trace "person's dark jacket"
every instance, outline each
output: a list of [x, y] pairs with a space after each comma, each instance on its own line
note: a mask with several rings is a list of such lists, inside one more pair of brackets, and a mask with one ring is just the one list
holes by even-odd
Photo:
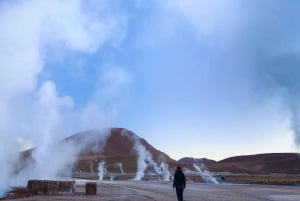
[[174, 187], [179, 188], [185, 188], [186, 184], [186, 181], [184, 173], [181, 171], [176, 170], [174, 177], [173, 185], [173, 189]]

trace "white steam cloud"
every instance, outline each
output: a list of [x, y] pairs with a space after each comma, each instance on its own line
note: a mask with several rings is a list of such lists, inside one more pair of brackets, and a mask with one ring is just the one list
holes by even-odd
[[104, 176], [107, 172], [106, 166], [106, 162], [104, 161], [100, 161], [102, 162], [98, 163], [98, 176], [100, 181], [103, 181]]
[[115, 166], [119, 168], [122, 175], [126, 174], [125, 173], [123, 169], [123, 164], [121, 162], [117, 162], [116, 164], [115, 162]]
[[212, 173], [207, 170], [203, 170], [203, 168], [201, 168], [201, 165], [194, 163], [193, 166], [196, 170], [199, 175], [200, 175], [204, 182], [210, 183], [219, 184], [219, 183], [216, 178], [212, 175]]
[[259, 71], [261, 75], [257, 75], [257, 79], [259, 84], [264, 92], [270, 94], [280, 97], [285, 109], [287, 110], [290, 117], [290, 125], [292, 130], [294, 134], [294, 140], [299, 152], [300, 148], [300, 87], [300, 83], [299, 79], [300, 73], [299, 67], [300, 61], [297, 54], [293, 53], [289, 53], [276, 57], [268, 58], [267, 60], [261, 61], [261, 64], [264, 68]]
[[[117, 45], [125, 37], [127, 20], [124, 16], [112, 16], [106, 12], [111, 8], [106, 1], [96, 2], [91, 1], [87, 2], [78, 0], [72, 1], [41, 1], [32, 0], [28, 1], [6, 1], [0, 3], [0, 66], [1, 70], [0, 79], [0, 135], [1, 139], [0, 146], [0, 178], [0, 197], [9, 185], [20, 185], [31, 177], [39, 178], [52, 177], [56, 175], [71, 164], [79, 150], [71, 144], [61, 147], [52, 147], [51, 141], [60, 139], [71, 130], [65, 126], [75, 121], [69, 119], [68, 112], [76, 115], [72, 119], [80, 119], [81, 112], [89, 109], [83, 109], [79, 112], [75, 111], [75, 104], [73, 98], [59, 93], [55, 83], [51, 80], [43, 80], [40, 76], [43, 72], [46, 60], [49, 59], [45, 53], [51, 48], [60, 53], [66, 50], [77, 51], [83, 54], [91, 54], [95, 52], [105, 44]], [[39, 145], [33, 152], [34, 167], [28, 168], [16, 174], [14, 170], [21, 150], [33, 145]], [[95, 103], [91, 102], [85, 107], [87, 108]], [[80, 121], [77, 129], [82, 127]]]
[[161, 165], [160, 163], [158, 174], [162, 176], [162, 180], [165, 181], [170, 181], [170, 174], [171, 174], [169, 169], [169, 165], [167, 163], [163, 162], [161, 162]]
[[133, 180], [138, 181], [142, 180], [145, 175], [145, 171], [146, 171], [148, 167], [152, 167], [157, 175], [159, 175], [162, 177], [163, 181], [169, 181], [170, 179], [170, 172], [167, 163], [163, 162], [159, 165], [153, 160], [152, 155], [141, 142], [141, 139], [137, 136], [135, 135], [131, 136], [126, 133], [123, 129], [122, 134], [127, 136], [131, 138], [134, 142], [134, 146], [133, 148], [135, 151], [137, 155], [137, 171], [135, 176]]
[[[216, 71], [226, 74], [228, 69], [236, 75], [242, 76], [247, 85], [243, 86], [245, 88], [249, 87], [249, 82], [254, 89], [252, 98], [262, 97], [266, 99], [280, 98], [289, 115], [291, 128], [294, 134], [294, 142], [300, 148], [300, 85], [299, 78], [300, 74], [299, 67], [300, 62], [299, 57], [299, 31], [298, 27], [294, 25], [294, 21], [300, 20], [300, 15], [298, 11], [300, 5], [294, 1], [279, 1], [274, 4], [272, 1], [245, 1], [227, 0], [223, 1], [213, 0], [190, 0], [186, 1], [176, 0], [158, 2], [166, 11], [172, 13], [175, 18], [182, 21], [190, 26], [198, 39], [199, 45], [206, 44], [215, 51], [215, 54], [211, 55], [214, 60], [220, 60], [222, 64], [217, 66], [210, 65], [211, 68], [216, 68]], [[233, 75], [227, 75], [234, 81]], [[283, 6], [286, 10], [282, 10]], [[221, 55], [217, 54], [221, 51]]]
[[[122, 42], [127, 31], [127, 19], [125, 15], [115, 13], [111, 6], [117, 6], [109, 1], [90, 1], [72, 0], [68, 1], [50, 0], [31, 0], [27, 1], [4, 1], [0, 3], [0, 90], [1, 94], [0, 99], [0, 195], [12, 184], [20, 184], [19, 179], [24, 179], [32, 177], [49, 177], [54, 176], [67, 166], [79, 150], [71, 144], [65, 148], [61, 147], [53, 149], [51, 141], [63, 138], [65, 134], [70, 134], [69, 125], [75, 125], [76, 129], [84, 127], [106, 127], [118, 114], [118, 101], [125, 101], [116, 95], [130, 82], [130, 76], [123, 68], [117, 65], [110, 66], [98, 75], [98, 82], [92, 97], [80, 107], [69, 94], [62, 94], [53, 80], [47, 76], [46, 65], [53, 52], [63, 56], [65, 52], [76, 52], [80, 54], [94, 54], [105, 45], [113, 47]], [[260, 95], [270, 97], [269, 93], [281, 97], [283, 104], [288, 110], [296, 144], [300, 147], [300, 106], [299, 99], [300, 95], [299, 68], [299, 31], [295, 23], [300, 19], [299, 4], [294, 1], [279, 1], [275, 4], [265, 1], [244, 1], [228, 0], [224, 1], [210, 0], [166, 1], [155, 1], [162, 12], [161, 16], [173, 16], [175, 25], [165, 26], [171, 29], [170, 33], [176, 33], [176, 29], [184, 23], [188, 24], [195, 34], [200, 46], [205, 44], [213, 54], [207, 56], [225, 65], [209, 65], [214, 71], [229, 74], [236, 73], [246, 79], [241, 71], [245, 72], [249, 80], [249, 71], [257, 87], [256, 94], [262, 91]], [[134, 146], [138, 156], [138, 165], [136, 179], [140, 180], [144, 177], [147, 167], [153, 166], [156, 172], [162, 173], [158, 169], [165, 169], [167, 175], [168, 167], [160, 167], [154, 162], [150, 153], [138, 140]], [[20, 150], [34, 146], [38, 146], [33, 155], [36, 165], [19, 172], [17, 177], [14, 171]], [[44, 173], [43, 161], [50, 163], [52, 168], [48, 173]], [[62, 163], [57, 163], [54, 156], [62, 156]], [[55, 153], [52, 157], [49, 152]], [[160, 34], [151, 34], [155, 36]]]
[[146, 170], [148, 166], [148, 162], [149, 164], [151, 160], [152, 162], [152, 157], [151, 153], [147, 150], [146, 150], [145, 146], [142, 145], [138, 139], [137, 138], [134, 147], [135, 152], [136, 150], [137, 156], [137, 170], [136, 175], [134, 179], [134, 180], [139, 181], [143, 178], [145, 174], [145, 170]]

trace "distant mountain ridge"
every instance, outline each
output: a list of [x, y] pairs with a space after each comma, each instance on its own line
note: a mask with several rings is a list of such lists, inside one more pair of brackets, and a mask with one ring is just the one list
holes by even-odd
[[300, 174], [300, 155], [297, 153], [264, 153], [266, 154], [261, 154], [238, 156], [230, 157], [219, 161], [215, 161], [204, 158], [205, 159], [197, 159], [185, 157], [178, 161], [186, 165], [191, 165], [196, 162], [197, 163], [201, 163], [205, 165], [210, 171], [219, 172], [241, 173], [256, 174], [268, 174], [272, 173], [291, 174]]
[[[158, 164], [164, 162], [169, 164], [169, 168], [173, 170], [179, 165], [194, 170], [194, 163], [214, 172], [246, 173], [249, 174], [268, 174], [272, 173], [291, 174], [300, 174], [300, 157], [298, 153], [273, 153], [250, 155], [230, 157], [220, 161], [216, 161], [205, 158], [199, 158], [185, 157], [177, 161], [173, 159], [165, 153], [157, 149], [145, 140], [134, 133], [124, 128], [109, 128], [107, 129], [82, 131], [64, 139], [55, 144], [57, 147], [52, 147], [53, 153], [57, 154], [62, 153], [58, 147], [66, 147], [71, 144], [75, 148], [76, 155], [73, 162], [69, 168], [74, 172], [98, 173], [99, 162], [105, 162], [109, 172], [115, 172], [119, 171], [115, 164], [121, 164], [125, 172], [136, 173], [138, 161], [143, 162], [149, 166], [146, 171], [152, 171], [149, 159]], [[19, 167], [21, 169], [35, 162], [32, 155], [35, 148], [21, 153], [21, 161], [24, 161]], [[142, 159], [138, 158], [145, 157]]]
[[216, 163], [216, 161], [210, 159], [204, 158], [197, 158], [189, 157], [185, 157], [178, 160], [178, 162], [185, 164], [200, 163], [208, 164], [211, 163]]

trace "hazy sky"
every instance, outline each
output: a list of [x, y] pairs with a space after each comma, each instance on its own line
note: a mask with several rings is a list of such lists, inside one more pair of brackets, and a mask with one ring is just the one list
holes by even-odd
[[113, 127], [124, 127], [144, 138], [152, 145], [176, 159], [186, 156], [203, 157], [219, 160], [230, 156], [271, 152], [296, 152], [300, 142], [300, 101], [300, 1], [288, 0], [163, 0], [81, 0], [62, 1], [58, 0], [31, 0], [25, 1], [1, 0], [0, 8], [0, 139], [0, 154], [5, 152], [7, 145], [24, 149], [42, 142], [61, 139], [76, 132], [93, 128]]

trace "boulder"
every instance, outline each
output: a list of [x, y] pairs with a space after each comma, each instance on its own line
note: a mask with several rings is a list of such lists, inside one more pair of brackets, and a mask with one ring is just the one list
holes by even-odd
[[89, 195], [96, 195], [97, 191], [97, 183], [93, 182], [90, 182], [86, 183], [86, 194]]

